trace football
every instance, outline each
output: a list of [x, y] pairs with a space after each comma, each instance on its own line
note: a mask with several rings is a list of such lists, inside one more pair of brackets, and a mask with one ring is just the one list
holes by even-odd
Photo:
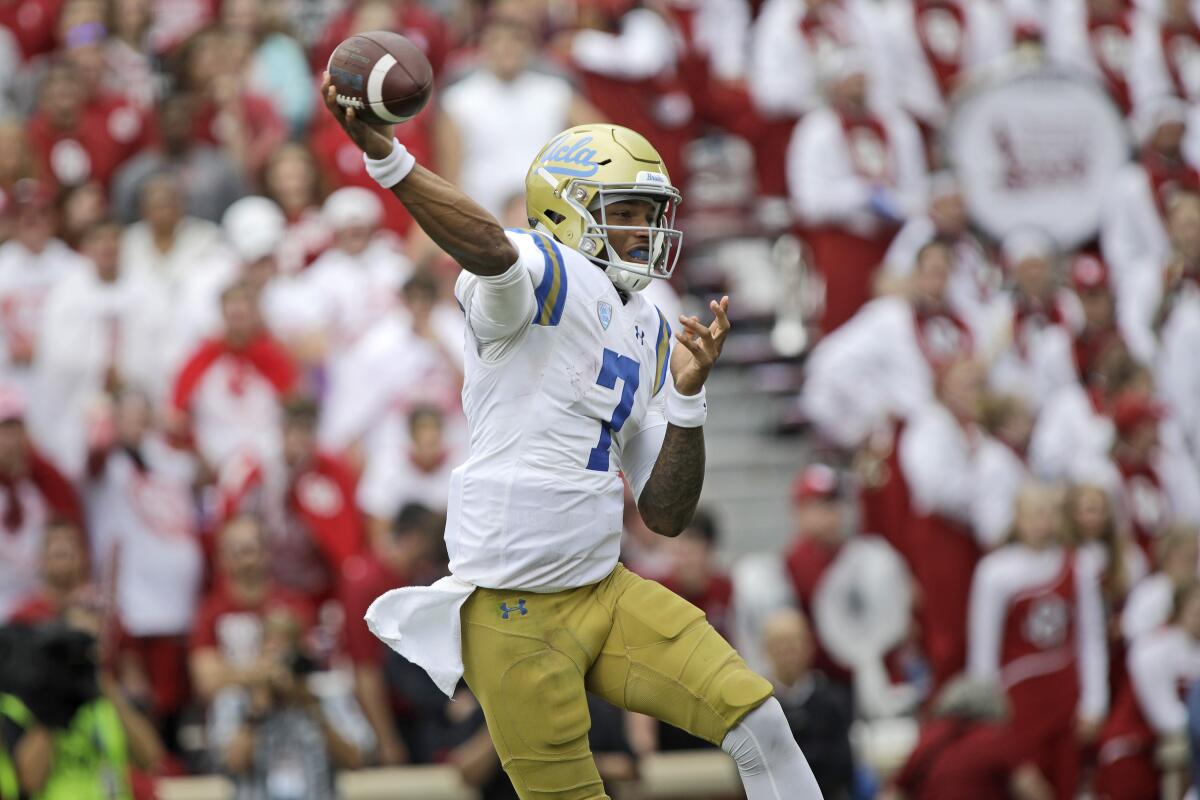
[[359, 119], [373, 124], [393, 124], [409, 120], [424, 107], [432, 93], [433, 73], [431, 65], [419, 48], [402, 35], [388, 31], [372, 31], [351, 36], [341, 42], [332, 54], [327, 67], [340, 106], [354, 108]]

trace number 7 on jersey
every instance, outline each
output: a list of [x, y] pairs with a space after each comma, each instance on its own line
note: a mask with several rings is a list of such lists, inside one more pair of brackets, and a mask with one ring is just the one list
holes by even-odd
[[603, 360], [596, 383], [606, 388], [615, 389], [617, 379], [621, 380], [623, 384], [620, 400], [609, 421], [601, 421], [601, 430], [598, 444], [590, 452], [587, 469], [607, 472], [610, 464], [610, 450], [613, 433], [620, 431], [631, 411], [640, 380], [640, 363], [633, 359], [619, 354], [606, 348], [603, 352]]

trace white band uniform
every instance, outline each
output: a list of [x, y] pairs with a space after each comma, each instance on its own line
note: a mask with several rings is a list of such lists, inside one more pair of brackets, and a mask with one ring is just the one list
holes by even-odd
[[404, 145], [394, 138], [392, 152], [383, 159], [372, 159], [365, 154], [363, 158], [366, 170], [369, 176], [386, 189], [390, 189], [406, 177], [416, 165], [415, 157], [410, 154]]
[[668, 382], [666, 402], [666, 418], [669, 423], [678, 427], [691, 428], [702, 427], [706, 419], [707, 413], [706, 393], [703, 386], [696, 395], [682, 395], [676, 389], [673, 382]]

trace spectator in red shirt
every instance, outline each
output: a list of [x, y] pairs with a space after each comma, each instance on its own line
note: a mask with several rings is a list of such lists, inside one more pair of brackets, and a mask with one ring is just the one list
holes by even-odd
[[193, 134], [196, 139], [224, 148], [241, 168], [244, 175], [257, 179], [272, 152], [286, 140], [287, 130], [268, 99], [247, 90], [240, 69], [240, 59], [230, 57], [231, 38], [223, 29], [213, 27], [198, 32], [183, 47], [181, 85], [196, 103], [193, 122]]
[[192, 682], [199, 700], [209, 703], [221, 689], [232, 687], [248, 688], [268, 682], [281, 666], [263, 653], [264, 619], [271, 610], [282, 609], [294, 614], [305, 632], [313, 621], [305, 603], [276, 586], [269, 577], [269, 561], [265, 538], [258, 520], [248, 516], [241, 516], [229, 521], [219, 533], [217, 561], [218, 571], [215, 588], [203, 601], [193, 630], [189, 662]]
[[316, 449], [315, 430], [318, 412], [316, 404], [308, 398], [292, 398], [283, 407], [282, 458], [268, 459], [246, 455], [233, 459], [221, 473], [222, 510], [226, 518], [252, 513], [262, 520], [272, 555], [270, 573], [277, 584], [306, 598], [315, 610], [333, 591], [335, 578], [344, 562], [365, 547], [364, 524], [355, 504], [355, 478], [342, 460]]
[[958, 678], [947, 684], [940, 695], [931, 718], [922, 726], [917, 744], [903, 767], [882, 795], [880, 800], [1050, 800], [1054, 795], [1053, 790], [1035, 765], [1024, 760], [1013, 744], [1004, 719], [1007, 714], [1003, 696], [994, 686]]
[[[359, 31], [382, 28], [402, 34], [416, 45], [428, 58], [436, 76], [440, 71], [450, 43], [446, 24], [438, 14], [430, 10], [422, 3], [411, 0], [354, 0], [328, 22], [325, 30], [310, 51], [314, 72], [323, 69], [337, 45], [348, 36]], [[370, 27], [363, 27], [361, 23], [368, 18], [374, 22]]]
[[441, 538], [445, 521], [441, 516], [420, 505], [410, 504], [402, 508], [390, 526], [389, 535], [374, 539], [372, 551], [348, 558], [341, 567], [340, 596], [344, 610], [346, 650], [354, 666], [356, 695], [374, 730], [378, 744], [377, 760], [384, 765], [403, 763], [408, 760], [411, 748], [402, 738], [395, 717], [412, 710], [404, 697], [389, 697], [383, 669], [386, 650], [367, 628], [363, 618], [371, 603], [386, 591], [404, 586], [432, 582], [445, 568], [445, 550]]
[[225, 325], [221, 336], [202, 343], [184, 364], [171, 394], [172, 432], [179, 438], [192, 438], [198, 452], [211, 468], [220, 469], [232, 457], [248, 454], [259, 461], [271, 461], [282, 453], [281, 429], [282, 399], [294, 389], [298, 378], [296, 368], [288, 352], [266, 332], [259, 307], [258, 294], [248, 283], [238, 282], [221, 293], [221, 308]]
[[17, 40], [25, 60], [50, 52], [56, 45], [56, 24], [64, 0], [0, 0], [0, 28], [7, 28]]
[[138, 201], [144, 183], [159, 172], [170, 171], [178, 174], [186, 200], [186, 214], [214, 222], [219, 221], [227, 208], [246, 193], [245, 178], [229, 153], [214, 146], [208, 140], [194, 135], [197, 100], [189, 95], [177, 94], [168, 96], [159, 102], [157, 110], [158, 145], [143, 151], [133, 158], [116, 174], [112, 189], [112, 205], [115, 213], [125, 222], [138, 219]]
[[9, 386], [0, 390], [0, 622], [6, 620], [21, 600], [38, 586], [37, 568], [43, 552], [47, 523], [52, 519], [65, 519], [78, 526], [82, 525], [81, 509], [75, 491], [62, 475], [36, 452], [29, 442], [24, 423], [24, 396]]
[[48, 69], [40, 86], [38, 110], [29, 120], [27, 128], [30, 143], [43, 174], [60, 186], [75, 186], [91, 181], [107, 186], [117, 167], [145, 143], [144, 121], [140, 112], [119, 99], [101, 96], [88, 97], [86, 82], [77, 68], [67, 62], [58, 62]]
[[785, 557], [786, 566], [798, 599], [804, 609], [810, 609], [818, 581], [828, 567], [835, 559], [843, 541], [844, 531], [841, 482], [835, 470], [823, 464], [811, 464], [798, 475], [791, 490], [797, 528], [793, 542]]
[[[796, 530], [792, 543], [785, 555], [785, 565], [801, 610], [811, 617], [813, 600], [821, 578], [839, 554], [846, 534], [844, 512], [844, 485], [837, 472], [827, 464], [813, 463], [802, 470], [793, 482], [792, 497]], [[851, 673], [827, 653], [815, 636], [814, 666], [836, 683], [850, 685]]]
[[264, 174], [264, 191], [267, 197], [275, 201], [283, 211], [287, 221], [287, 233], [277, 250], [278, 269], [282, 275], [294, 275], [305, 269], [331, 245], [333, 235], [321, 213], [323, 194], [320, 176], [314, 155], [306, 144], [290, 143], [275, 151], [267, 163]]

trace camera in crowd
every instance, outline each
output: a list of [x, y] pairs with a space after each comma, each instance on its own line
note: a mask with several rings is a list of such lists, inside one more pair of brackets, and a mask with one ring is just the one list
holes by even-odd
[[79, 709], [99, 696], [95, 637], [56, 621], [34, 625], [14, 624], [0, 627], [0, 692], [18, 697], [41, 723], [51, 728], [66, 728]]

